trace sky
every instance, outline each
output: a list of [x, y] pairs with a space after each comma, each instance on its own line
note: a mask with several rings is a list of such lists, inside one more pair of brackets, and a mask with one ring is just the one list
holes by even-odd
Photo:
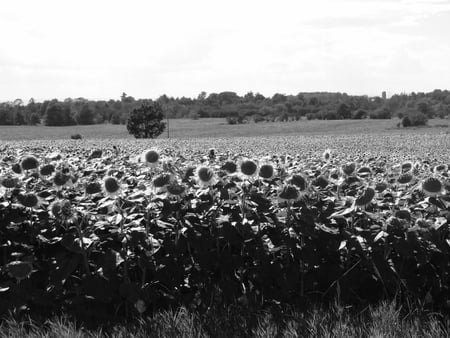
[[161, 95], [195, 97], [201, 92], [233, 91], [242, 95], [250, 91], [268, 96], [278, 93], [290, 94], [319, 91], [344, 92], [354, 95], [381, 95], [382, 90], [391, 95], [396, 93], [427, 92], [436, 89], [450, 89], [450, 0], [252, 0], [160, 0], [127, 0], [17, 0], [1, 2], [0, 10], [0, 101], [10, 101], [20, 98], [26, 102], [30, 98], [40, 101], [55, 98], [119, 99], [123, 92], [136, 98], [156, 98]]

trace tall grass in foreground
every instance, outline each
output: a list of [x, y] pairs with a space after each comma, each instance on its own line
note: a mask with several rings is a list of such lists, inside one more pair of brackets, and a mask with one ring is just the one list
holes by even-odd
[[202, 316], [182, 308], [176, 311], [161, 312], [132, 324], [118, 325], [105, 328], [88, 329], [64, 317], [55, 318], [40, 325], [32, 320], [18, 321], [11, 318], [3, 321], [0, 327], [0, 337], [135, 337], [445, 337], [449, 335], [450, 319], [431, 315], [413, 313], [403, 314], [394, 304], [382, 303], [382, 304], [357, 314], [338, 306], [333, 307], [327, 310], [315, 309], [306, 314], [287, 309], [275, 313], [263, 312], [256, 314], [231, 309], [211, 312]]

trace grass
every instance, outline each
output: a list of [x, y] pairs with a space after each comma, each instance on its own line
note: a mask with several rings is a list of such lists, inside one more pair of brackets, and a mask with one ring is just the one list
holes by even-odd
[[[448, 132], [449, 128], [446, 120], [430, 120], [428, 127], [400, 129], [395, 126], [400, 121], [396, 119], [388, 120], [339, 120], [325, 121], [315, 120], [309, 121], [305, 120], [289, 122], [254, 123], [239, 125], [228, 125], [224, 119], [216, 118], [207, 118], [198, 120], [184, 119], [174, 119], [169, 121], [170, 138], [230, 137], [245, 136], [327, 135], [370, 134], [414, 133], [424, 133]], [[31, 140], [44, 139], [48, 140], [59, 139], [69, 139], [70, 135], [79, 133], [86, 139], [133, 139], [133, 136], [129, 135], [124, 125], [101, 124], [101, 125], [58, 127], [34, 126], [0, 126], [0, 140]], [[167, 130], [159, 137], [160, 138], [167, 138]]]
[[165, 311], [126, 325], [115, 325], [103, 328], [93, 328], [89, 329], [72, 321], [66, 317], [53, 318], [41, 325], [30, 320], [17, 321], [11, 318], [4, 321], [0, 326], [0, 337], [124, 337], [349, 337], [443, 337], [448, 336], [450, 322], [437, 317], [414, 314], [405, 314], [392, 303], [384, 303], [376, 307], [368, 308], [364, 311], [357, 314], [336, 305], [327, 310], [321, 309], [314, 309], [307, 313], [302, 313], [287, 309], [281, 309], [271, 312], [261, 312], [256, 315], [242, 310], [237, 311], [232, 309], [211, 312], [201, 316], [194, 312], [181, 308], [175, 311]]

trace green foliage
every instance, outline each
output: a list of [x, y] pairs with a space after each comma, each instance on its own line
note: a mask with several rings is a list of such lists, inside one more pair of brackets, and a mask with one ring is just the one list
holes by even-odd
[[76, 122], [71, 115], [71, 112], [69, 108], [59, 103], [55, 103], [48, 105], [44, 117], [44, 124], [47, 126], [64, 126], [75, 125]]
[[39, 114], [35, 113], [32, 113], [30, 117], [30, 125], [35, 125], [40, 124], [41, 120]]
[[79, 125], [89, 125], [94, 124], [94, 113], [92, 109], [90, 108], [88, 104], [84, 104], [78, 114], [76, 116], [76, 120]]
[[338, 118], [341, 119], [347, 119], [351, 118], [351, 112], [350, 108], [347, 104], [343, 103], [341, 103], [338, 108], [336, 113]]
[[423, 126], [427, 124], [428, 120], [427, 116], [424, 114], [420, 112], [416, 111], [410, 111], [403, 117], [402, 122], [403, 127], [419, 126]]
[[160, 135], [164, 131], [165, 127], [165, 122], [162, 121], [164, 117], [163, 111], [161, 105], [155, 101], [151, 103], [145, 104], [139, 108], [135, 108], [130, 114], [129, 118], [127, 122], [127, 129], [129, 133], [135, 136], [135, 138], [154, 138]]
[[359, 110], [355, 110], [352, 114], [352, 119], [363, 119], [368, 117], [369, 115], [369, 114], [366, 110], [362, 109], [357, 109]]
[[392, 116], [390, 111], [387, 107], [383, 107], [383, 108], [378, 109], [370, 113], [369, 115], [371, 119], [391, 119]]
[[336, 303], [328, 308], [318, 307], [308, 311], [297, 311], [290, 307], [279, 306], [263, 311], [252, 312], [243, 306], [231, 306], [226, 309], [214, 308], [203, 314], [183, 307], [164, 311], [158, 311], [135, 321], [106, 323], [95, 323], [89, 329], [85, 323], [78, 322], [66, 315], [51, 318], [44, 322], [27, 318], [23, 320], [10, 317], [0, 323], [0, 331], [4, 337], [86, 337], [90, 338], [111, 337], [183, 337], [188, 338], [233, 337], [303, 337], [307, 338], [326, 337], [343, 337], [350, 338], [373, 337], [448, 337], [450, 332], [450, 324], [444, 320], [439, 319], [439, 314], [422, 313], [416, 310], [406, 313], [393, 304], [383, 303], [358, 311], [351, 308], [345, 308]]
[[[176, 98], [162, 95], [156, 100], [167, 114], [168, 118], [191, 118], [192, 112], [197, 112], [199, 118], [214, 117], [222, 118], [244, 116], [243, 121], [250, 121], [252, 116], [258, 112], [268, 121], [291, 121], [307, 115], [316, 114], [309, 119], [347, 119], [354, 118], [356, 111], [364, 110], [373, 118], [387, 119], [397, 115], [404, 110], [416, 109], [430, 118], [435, 116], [444, 117], [450, 114], [450, 92], [446, 90], [436, 90], [429, 93], [417, 93], [394, 95], [385, 100], [380, 97], [354, 96], [343, 93], [316, 92], [312, 93], [299, 93], [295, 95], [289, 95], [277, 93], [270, 97], [265, 97], [258, 93], [250, 92], [242, 96], [230, 91], [209, 94], [202, 92], [195, 98]], [[95, 101], [81, 98], [45, 101], [41, 103], [31, 99], [26, 105], [19, 99], [12, 102], [0, 103], [0, 124], [17, 124], [16, 114], [20, 112], [24, 118], [18, 121], [22, 124], [31, 124], [31, 115], [36, 113], [42, 118], [45, 114], [49, 105], [61, 104], [79, 124], [84, 123], [88, 124], [110, 122], [116, 124], [125, 124], [132, 110], [150, 102], [148, 99], [138, 99], [123, 93], [119, 100]], [[91, 112], [86, 112], [86, 118], [78, 116], [86, 104], [92, 111], [93, 117], [90, 116]], [[334, 111], [334, 113], [318, 114], [319, 111], [325, 112]]]
[[[342, 165], [347, 163], [348, 155], [340, 152], [325, 158], [312, 154], [289, 159], [287, 153], [288, 142], [283, 143], [281, 154], [269, 154], [275, 170], [273, 179], [263, 179], [253, 170], [240, 170], [252, 177], [230, 174], [222, 169], [227, 159], [241, 165], [243, 158], [224, 149], [205, 160], [206, 150], [190, 151], [189, 158], [170, 149], [159, 156], [162, 162], [153, 166], [135, 160], [138, 143], [131, 143], [131, 152], [91, 151], [72, 141], [62, 152], [63, 161], [43, 147], [33, 147], [37, 162], [54, 161], [57, 175], [47, 178], [31, 167], [11, 181], [12, 169], [19, 160], [14, 146], [8, 147], [0, 167], [2, 194], [0, 198], [0, 294], [0, 313], [38, 313], [44, 316], [64, 311], [77, 317], [104, 320], [135, 317], [162, 309], [183, 306], [202, 313], [239, 304], [252, 311], [278, 305], [298, 307], [331, 303], [337, 296], [342, 304], [357, 304], [363, 307], [387, 298], [396, 299], [404, 306], [410, 306], [411, 300], [423, 308], [446, 309], [449, 290], [450, 250], [448, 244], [450, 211], [449, 190], [427, 198], [419, 186], [400, 184], [398, 178], [412, 168], [395, 166], [383, 155], [369, 158], [362, 156], [355, 162], [362, 165], [355, 173], [340, 174]], [[414, 169], [414, 181], [423, 181], [430, 176], [430, 165], [439, 165], [434, 152], [432, 158], [424, 157]], [[114, 181], [119, 191], [114, 195], [86, 188], [96, 183], [102, 185], [106, 178]], [[201, 182], [194, 168], [205, 166], [208, 172]], [[305, 175], [305, 185], [292, 182], [292, 176], [298, 174]], [[434, 175], [444, 182], [448, 177], [448, 168], [444, 166], [441, 172]], [[168, 178], [156, 186], [155, 178], [163, 175]], [[383, 191], [376, 186], [380, 178], [385, 182]], [[169, 156], [174, 160], [164, 161]]]

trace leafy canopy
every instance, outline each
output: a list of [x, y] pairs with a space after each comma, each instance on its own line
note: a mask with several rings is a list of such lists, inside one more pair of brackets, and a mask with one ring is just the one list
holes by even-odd
[[164, 131], [166, 124], [162, 121], [164, 117], [163, 111], [161, 105], [156, 102], [152, 102], [144, 104], [139, 108], [134, 109], [130, 114], [130, 116], [127, 122], [127, 129], [129, 133], [134, 135], [136, 139], [137, 138], [154, 138], [160, 135]]

